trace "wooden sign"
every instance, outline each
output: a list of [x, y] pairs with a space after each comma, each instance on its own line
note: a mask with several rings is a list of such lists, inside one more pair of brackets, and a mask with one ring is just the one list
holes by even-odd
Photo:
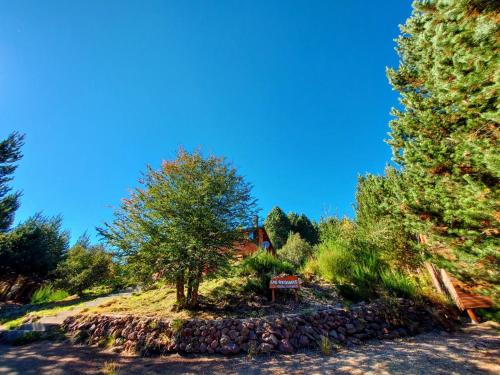
[[296, 276], [285, 276], [283, 277], [275, 277], [270, 280], [269, 288], [272, 290], [272, 302], [275, 303], [275, 289], [295, 289], [295, 298], [298, 302], [298, 296], [297, 291], [300, 287], [300, 279]]
[[269, 288], [274, 289], [296, 289], [300, 288], [300, 282], [298, 277], [296, 276], [285, 276], [283, 277], [275, 277], [271, 279], [270, 283]]

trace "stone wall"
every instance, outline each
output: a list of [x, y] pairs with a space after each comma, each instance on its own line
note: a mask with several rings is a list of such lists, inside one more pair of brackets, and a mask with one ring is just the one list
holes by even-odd
[[317, 347], [322, 336], [328, 337], [332, 342], [348, 346], [360, 344], [364, 341], [375, 338], [380, 339], [402, 337], [443, 327], [429, 307], [422, 305], [417, 307], [412, 301], [398, 299], [389, 303], [378, 300], [370, 304], [359, 304], [347, 309], [340, 308], [321, 310], [312, 314], [292, 315], [268, 318], [172, 321], [160, 319], [129, 316], [117, 317], [93, 315], [84, 315], [68, 318], [64, 323], [63, 328], [73, 336], [76, 341], [112, 347], [116, 351], [134, 351], [145, 355], [159, 353], [177, 352], [213, 354], [218, 353], [228, 355], [243, 352], [276, 352], [291, 353], [298, 349]]

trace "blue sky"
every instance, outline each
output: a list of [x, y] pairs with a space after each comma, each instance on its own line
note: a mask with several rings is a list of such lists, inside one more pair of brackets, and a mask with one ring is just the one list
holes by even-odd
[[112, 218], [112, 210], [136, 183], [147, 163], [157, 167], [163, 159], [173, 158], [179, 145], [189, 149], [200, 147], [206, 152], [228, 157], [253, 186], [263, 217], [275, 204], [287, 211], [303, 212], [315, 220], [327, 214], [352, 215], [357, 176], [368, 172], [381, 174], [392, 153], [386, 143], [390, 108], [397, 104], [397, 96], [386, 80], [385, 67], [398, 65], [393, 40], [398, 34], [398, 27], [410, 14], [412, 1], [219, 1], [6, 1], [0, 3], [0, 138], [15, 130], [28, 134], [23, 156], [12, 186], [23, 191], [22, 204], [15, 218], [18, 223], [39, 210], [49, 215], [61, 214], [74, 239], [87, 230], [93, 236], [95, 227]]

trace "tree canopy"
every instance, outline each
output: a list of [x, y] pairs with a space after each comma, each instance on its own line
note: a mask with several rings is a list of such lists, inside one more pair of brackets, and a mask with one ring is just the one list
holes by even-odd
[[199, 284], [206, 270], [223, 270], [232, 255], [232, 247], [235, 242], [243, 239], [242, 227], [249, 226], [255, 213], [255, 201], [251, 195], [251, 187], [224, 158], [213, 156], [205, 157], [199, 152], [189, 153], [181, 148], [175, 160], [164, 161], [159, 171], [149, 167], [141, 180], [142, 186], [132, 191], [130, 197], [123, 200], [121, 207], [116, 211], [114, 221], [98, 231], [136, 268], [136, 273], [150, 280], [154, 276], [176, 282], [178, 304], [192, 306], [197, 305]]
[[289, 218], [281, 208], [276, 205], [269, 213], [265, 219], [264, 226], [266, 230], [275, 249], [281, 248], [286, 242], [288, 238], [289, 233], [291, 229], [291, 224]]
[[16, 162], [22, 158], [21, 148], [24, 143], [24, 136], [17, 132], [13, 132], [4, 140], [0, 142], [0, 232], [6, 232], [12, 224], [14, 219], [14, 214], [19, 206], [19, 202], [20, 192], [11, 193], [11, 189], [7, 184], [13, 179], [12, 175], [17, 167]]
[[[404, 192], [392, 208], [392, 212], [398, 211], [408, 231], [426, 235], [429, 255], [453, 269], [454, 274], [466, 281], [498, 283], [498, 272], [491, 272], [492, 268], [498, 270], [498, 255], [500, 227], [498, 213], [500, 209], [499, 182], [500, 172], [498, 92], [499, 87], [498, 26], [499, 2], [491, 0], [454, 0], [415, 1], [413, 14], [401, 28], [401, 34], [397, 41], [397, 49], [400, 59], [399, 68], [387, 70], [391, 84], [400, 93], [402, 108], [394, 109], [389, 143], [393, 151], [394, 159], [403, 170]], [[360, 206], [359, 214], [364, 215]]]

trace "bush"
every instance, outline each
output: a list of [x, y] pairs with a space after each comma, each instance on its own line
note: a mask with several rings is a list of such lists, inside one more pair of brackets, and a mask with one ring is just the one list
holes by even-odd
[[272, 277], [281, 274], [292, 274], [295, 272], [295, 268], [291, 263], [284, 261], [264, 250], [259, 250], [242, 261], [241, 267], [243, 275], [247, 275], [253, 277], [248, 280], [245, 289], [260, 293], [267, 293], [269, 290], [269, 283]]
[[385, 287], [387, 289], [395, 294], [400, 297], [413, 298], [417, 295], [417, 287], [414, 281], [409, 277], [404, 274], [397, 271], [393, 270], [386, 269], [380, 273], [382, 283]]
[[67, 257], [58, 267], [58, 273], [60, 277], [58, 284], [62, 286], [68, 291], [82, 295], [84, 290], [92, 287], [101, 285], [112, 282], [114, 274], [114, 265], [112, 259], [112, 255], [104, 250], [102, 246], [90, 246], [87, 241], [80, 241], [68, 251]]
[[32, 296], [31, 301], [32, 304], [40, 304], [44, 303], [55, 302], [63, 300], [69, 296], [67, 292], [63, 290], [54, 289], [51, 285], [45, 285], [36, 290]]
[[290, 234], [286, 243], [278, 252], [278, 257], [283, 260], [287, 261], [297, 267], [301, 266], [313, 253], [313, 248], [306, 240], [302, 239], [298, 233], [290, 233]]

